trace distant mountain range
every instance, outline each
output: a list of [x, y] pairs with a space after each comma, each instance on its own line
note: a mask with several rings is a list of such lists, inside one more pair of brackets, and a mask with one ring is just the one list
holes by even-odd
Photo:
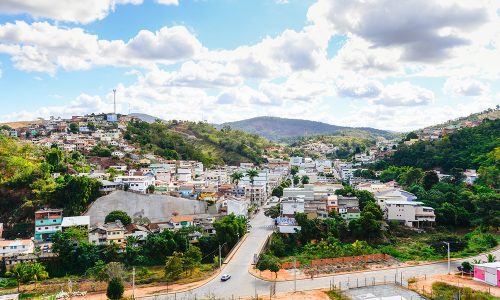
[[325, 123], [307, 120], [295, 119], [290, 119], [275, 117], [257, 117], [249, 119], [233, 122], [224, 123], [216, 126], [220, 128], [225, 126], [229, 126], [234, 129], [241, 130], [250, 133], [257, 134], [273, 141], [289, 141], [298, 138], [307, 136], [328, 135], [340, 135], [364, 137], [375, 137], [379, 136], [388, 137], [392, 137], [397, 133], [368, 127], [349, 127], [333, 125]]

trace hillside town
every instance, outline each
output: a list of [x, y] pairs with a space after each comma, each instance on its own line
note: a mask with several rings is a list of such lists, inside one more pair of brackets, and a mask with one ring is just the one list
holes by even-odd
[[[100, 190], [104, 196], [92, 205], [97, 206], [100, 201], [108, 201], [116, 194], [122, 199], [132, 198], [141, 201], [153, 197], [169, 199], [178, 203], [199, 203], [200, 213], [192, 213], [189, 208], [181, 207], [179, 211], [171, 211], [170, 215], [152, 216], [130, 209], [124, 202], [99, 209], [98, 215], [92, 207], [82, 216], [65, 216], [60, 208], [41, 208], [34, 213], [34, 236], [26, 239], [0, 240], [0, 257], [8, 270], [18, 263], [46, 259], [54, 256], [51, 250], [51, 238], [57, 232], [61, 232], [73, 227], [84, 228], [88, 233], [88, 239], [92, 244], [101, 245], [115, 244], [123, 248], [129, 237], [135, 237], [140, 244], [152, 232], [197, 226], [203, 230], [190, 234], [190, 242], [195, 243], [200, 236], [216, 234], [212, 223], [223, 216], [232, 214], [249, 218], [267, 203], [280, 203], [280, 216], [274, 221], [279, 233], [294, 233], [301, 230], [294, 218], [295, 213], [306, 213], [309, 219], [328, 218], [333, 210], [348, 222], [360, 218], [361, 212], [359, 200], [356, 196], [342, 196], [335, 193], [347, 184], [360, 191], [367, 191], [374, 196], [387, 221], [395, 221], [412, 228], [430, 227], [435, 226], [436, 217], [433, 208], [426, 206], [413, 194], [404, 190], [394, 181], [383, 183], [379, 180], [356, 177], [356, 172], [363, 171], [365, 166], [377, 161], [396, 145], [394, 141], [381, 142], [364, 153], [354, 154], [351, 160], [312, 159], [307, 157], [291, 157], [287, 160], [269, 158], [267, 163], [257, 167], [252, 163], [244, 163], [234, 166], [225, 165], [207, 168], [199, 161], [166, 160], [156, 155], [145, 153], [123, 138], [123, 134], [128, 122], [133, 121], [134, 117], [110, 114], [75, 116], [70, 119], [53, 118], [13, 129], [3, 128], [2, 133], [19, 139], [23, 142], [49, 148], [55, 147], [69, 153], [77, 151], [87, 156], [92, 168], [83, 172], [72, 171], [74, 175], [97, 179], [101, 185]], [[118, 221], [104, 224], [104, 217], [113, 210], [124, 210], [140, 222], [125, 225]], [[465, 183], [473, 184], [477, 176], [476, 170], [465, 170]], [[106, 147], [110, 153], [102, 157], [90, 155], [95, 149]], [[288, 179], [292, 184], [276, 197], [273, 192]], [[438, 172], [439, 178], [443, 179], [450, 176]], [[324, 151], [323, 145], [319, 143], [317, 151]], [[53, 172], [52, 177], [57, 178], [61, 174]]]

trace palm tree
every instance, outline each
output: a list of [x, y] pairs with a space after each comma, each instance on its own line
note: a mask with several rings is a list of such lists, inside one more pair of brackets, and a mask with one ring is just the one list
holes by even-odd
[[251, 190], [251, 202], [253, 205], [254, 201], [254, 178], [258, 176], [258, 171], [254, 169], [251, 169], [246, 172], [246, 176], [248, 176], [249, 177], [252, 189]]
[[245, 175], [241, 172], [237, 171], [238, 172], [235, 172], [230, 175], [231, 178], [231, 182], [236, 184], [237, 187], [239, 183], [239, 182], [244, 176]]
[[487, 255], [487, 262], [490, 263], [494, 262], [496, 261], [496, 257], [492, 254], [491, 253]]

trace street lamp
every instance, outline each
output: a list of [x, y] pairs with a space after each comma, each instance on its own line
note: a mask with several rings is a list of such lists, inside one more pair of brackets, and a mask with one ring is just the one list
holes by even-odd
[[447, 245], [447, 249], [448, 265], [448, 276], [450, 273], [450, 243], [448, 242], [442, 242]]

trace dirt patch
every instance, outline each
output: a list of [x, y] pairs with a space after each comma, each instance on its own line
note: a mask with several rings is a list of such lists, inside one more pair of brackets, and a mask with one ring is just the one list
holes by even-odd
[[416, 281], [414, 283], [410, 283], [410, 288], [418, 292], [430, 293], [432, 289], [432, 284], [435, 282], [442, 282], [459, 287], [468, 287], [472, 289], [489, 293], [496, 297], [500, 297], [500, 287], [495, 287], [481, 282], [475, 281], [469, 277], [458, 275], [435, 275], [435, 276], [424, 278], [416, 278]]

